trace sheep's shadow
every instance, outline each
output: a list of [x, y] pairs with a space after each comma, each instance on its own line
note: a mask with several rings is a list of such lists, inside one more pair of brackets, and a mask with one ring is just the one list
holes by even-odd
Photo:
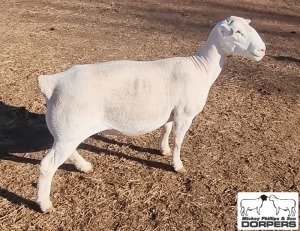
[[[114, 156], [119, 158], [123, 158], [129, 160], [134, 161], [147, 166], [150, 167], [155, 168], [162, 169], [166, 171], [174, 171], [173, 167], [169, 164], [161, 163], [163, 162], [152, 161], [144, 159], [134, 156], [130, 156], [121, 152], [117, 152], [106, 149], [100, 148], [96, 146], [94, 146], [87, 144], [83, 143], [78, 147], [80, 148], [91, 151], [91, 152], [100, 153], [104, 153], [108, 155]], [[156, 150], [154, 148], [155, 152], [156, 154]], [[128, 145], [129, 147], [131, 146], [129, 145]]]
[[32, 113], [25, 109], [25, 107], [18, 107], [10, 106], [0, 102], [0, 156], [5, 155], [9, 153], [27, 153], [49, 149], [53, 143], [53, 139], [46, 125], [45, 116], [42, 114]]
[[95, 134], [97, 135], [93, 135], [92, 138], [99, 140], [108, 144], [114, 144], [119, 146], [120, 147], [124, 146], [128, 147], [134, 151], [143, 152], [156, 155], [161, 155], [161, 153], [158, 149], [146, 148], [135, 145], [131, 143], [126, 143], [115, 140], [111, 138], [109, 138], [99, 134]]
[[[14, 153], [30, 153], [50, 149], [53, 142], [53, 139], [46, 125], [45, 116], [44, 114], [38, 114], [29, 112], [23, 107], [19, 107], [9, 106], [1, 102], [0, 103], [0, 160], [12, 161], [22, 163], [28, 163], [36, 165], [40, 163], [40, 160], [18, 155]], [[84, 143], [80, 145], [80, 149], [85, 149], [93, 152], [110, 155], [138, 162], [155, 168], [159, 168], [167, 171], [171, 169], [169, 165], [157, 162], [130, 156], [126, 154], [92, 146]], [[156, 149], [144, 148], [139, 146], [118, 141], [110, 137], [108, 138], [99, 134], [97, 134], [91, 137], [91, 138], [110, 144], [115, 144], [119, 146], [126, 146], [138, 152], [143, 152], [151, 154], [160, 155], [160, 151]], [[71, 164], [64, 164], [59, 168], [69, 171], [76, 171], [75, 167]]]
[[15, 193], [11, 192], [8, 190], [4, 188], [0, 187], [0, 197], [4, 198], [14, 204], [20, 205], [24, 205], [24, 206], [33, 210], [37, 212], [39, 212], [41, 211], [39, 207], [36, 203], [35, 201], [30, 200], [18, 195]]
[[[142, 159], [138, 157], [134, 156], [130, 156], [121, 152], [117, 152], [95, 146], [90, 145], [85, 143], [83, 143], [78, 147], [82, 149], [88, 150], [95, 153], [102, 153], [120, 158], [122, 158], [140, 163], [149, 167], [162, 169], [166, 171], [174, 171], [172, 166], [171, 165], [159, 162]], [[147, 153], [154, 155], [161, 155], [161, 153], [158, 149], [146, 148], [135, 145], [131, 143], [126, 143], [118, 141], [109, 137], [109, 138], [99, 134], [97, 134], [92, 136], [92, 138], [105, 143], [118, 145], [120, 147], [125, 146], [135, 151]]]
[[291, 62], [300, 63], [300, 59], [289, 56], [284, 56], [281, 55], [277, 56], [270, 56], [273, 58], [280, 61], [286, 61]]
[[[38, 165], [40, 164], [40, 160], [38, 159], [31, 158], [24, 156], [22, 156], [14, 154], [8, 153], [7, 152], [0, 155], [0, 160], [13, 161], [11, 162], [22, 163], [28, 163], [34, 165]], [[74, 172], [78, 171], [73, 164], [71, 164], [65, 163], [59, 167], [59, 169], [64, 169], [62, 170]]]

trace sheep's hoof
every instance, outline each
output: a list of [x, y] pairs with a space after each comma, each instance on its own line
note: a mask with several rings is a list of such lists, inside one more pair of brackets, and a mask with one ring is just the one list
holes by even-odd
[[177, 170], [175, 169], [176, 172], [182, 174], [183, 174], [187, 172], [185, 168], [183, 167]]
[[53, 207], [49, 208], [42, 212], [45, 213], [51, 213], [55, 211], [55, 209], [56, 208]]
[[87, 173], [88, 173], [93, 171], [93, 167], [91, 163], [87, 162], [88, 163], [84, 166], [83, 167], [82, 169], [81, 167], [81, 171]]
[[161, 152], [163, 156], [167, 157], [172, 156], [172, 152], [170, 151], [164, 151], [166, 152], [163, 151]]
[[90, 162], [86, 162], [86, 163], [80, 166], [76, 166], [78, 170], [85, 173], [89, 173], [93, 171], [93, 168], [91, 163]]
[[51, 201], [47, 203], [41, 203], [39, 204], [40, 206], [41, 211], [44, 213], [50, 213], [55, 211], [55, 208], [53, 206]]

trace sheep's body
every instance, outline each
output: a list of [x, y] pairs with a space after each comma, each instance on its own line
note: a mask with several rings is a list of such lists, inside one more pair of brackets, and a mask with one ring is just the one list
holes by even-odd
[[[54, 138], [54, 143], [52, 148], [41, 163], [41, 171], [38, 186], [38, 194], [37, 201], [44, 212], [52, 210], [52, 204], [49, 197], [52, 178], [57, 168], [70, 157], [79, 170], [87, 172], [92, 169], [91, 164], [83, 159], [76, 151], [77, 146], [85, 139], [96, 132], [105, 132], [109, 134], [134, 135], [143, 134], [164, 126], [161, 148], [164, 155], [171, 155], [168, 139], [173, 126], [175, 142], [172, 158], [174, 169], [179, 172], [183, 172], [184, 168], [180, 156], [180, 149], [185, 134], [191, 124], [194, 117], [203, 109], [211, 86], [221, 72], [228, 55], [236, 54], [252, 58], [258, 61], [265, 55], [265, 45], [255, 30], [249, 25], [249, 21], [236, 17], [231, 18], [220, 22], [214, 28], [204, 46], [194, 55], [187, 57], [179, 57], [146, 62], [130, 61], [116, 61], [97, 64], [91, 64], [75, 66], [64, 72], [53, 75], [39, 76], [39, 86], [47, 101], [47, 109], [46, 118], [48, 127]], [[239, 35], [242, 30], [245, 36]]]
[[[148, 62], [130, 61], [116, 61], [97, 64], [77, 65], [64, 72], [50, 76], [40, 76], [39, 81], [42, 89], [48, 99], [47, 108], [49, 113], [56, 115], [52, 117], [47, 117], [47, 123], [50, 130], [56, 140], [73, 140], [77, 134], [81, 134], [83, 139], [99, 131], [103, 131], [105, 133], [132, 136], [148, 133], [162, 126], [168, 122], [174, 120], [173, 116], [179, 111], [189, 117], [193, 117], [203, 109], [210, 86], [207, 73], [195, 66], [191, 57], [181, 57]], [[49, 80], [53, 83], [55, 89], [47, 91], [50, 85]], [[77, 98], [81, 101], [73, 100]]]
[[262, 202], [267, 200], [267, 196], [266, 195], [262, 195], [262, 196], [256, 199], [244, 199], [240, 201], [241, 212], [241, 216], [248, 216], [248, 211], [256, 210], [258, 215], [260, 215], [260, 209], [264, 203]]
[[296, 205], [296, 201], [292, 199], [280, 199], [276, 197], [273, 195], [272, 194], [269, 198], [270, 201], [273, 201], [273, 204], [276, 209], [276, 215], [278, 215], [281, 209], [282, 210], [287, 211], [289, 212], [288, 216], [295, 216], [296, 209], [295, 211]]

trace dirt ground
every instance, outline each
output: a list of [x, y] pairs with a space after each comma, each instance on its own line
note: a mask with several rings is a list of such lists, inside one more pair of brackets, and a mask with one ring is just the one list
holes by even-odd
[[[300, 191], [300, 45], [300, 0], [226, 0], [164, 0], [128, 0], [111, 2], [107, 0], [51, 0], [1, 0], [0, 7], [0, 173], [0, 230], [166, 230], [229, 231], [236, 230], [236, 209], [237, 193], [245, 191]], [[182, 150], [184, 163], [188, 172], [184, 175], [173, 172], [168, 159], [159, 154], [160, 130], [138, 137], [117, 137], [98, 134], [86, 140], [79, 148], [80, 153], [93, 164], [94, 170], [91, 174], [79, 173], [70, 162], [62, 165], [54, 177], [51, 195], [56, 211], [50, 214], [41, 213], [35, 203], [36, 187], [40, 161], [53, 142], [45, 124], [45, 102], [37, 87], [37, 75], [58, 72], [74, 64], [124, 59], [151, 60], [167, 57], [191, 55], [203, 44], [215, 23], [231, 14], [252, 19], [252, 25], [261, 35], [267, 46], [267, 55], [260, 63], [232, 56], [211, 91], [204, 111], [196, 117], [184, 141]]]

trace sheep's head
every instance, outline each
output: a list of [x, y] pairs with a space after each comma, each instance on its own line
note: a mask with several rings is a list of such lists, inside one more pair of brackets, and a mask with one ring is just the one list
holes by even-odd
[[271, 202], [272, 200], [273, 202], [276, 197], [273, 195], [271, 195], [270, 197], [269, 195], [269, 199]]
[[263, 195], [260, 196], [260, 197], [262, 201], [266, 201], [268, 198], [268, 196], [267, 196], [263, 194]]
[[218, 23], [217, 26], [220, 37], [220, 41], [223, 51], [228, 55], [238, 55], [256, 60], [257, 61], [261, 60], [264, 57], [266, 49], [265, 43], [264, 43], [259, 35], [256, 30], [249, 25], [251, 21], [246, 19], [234, 16], [232, 16], [227, 19]]

